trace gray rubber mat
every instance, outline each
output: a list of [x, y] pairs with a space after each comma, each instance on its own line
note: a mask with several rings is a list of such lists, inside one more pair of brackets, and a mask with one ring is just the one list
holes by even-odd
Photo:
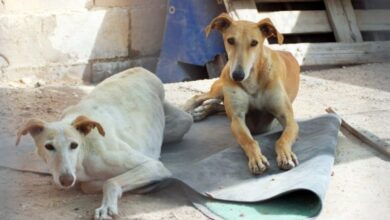
[[274, 149], [275, 141], [280, 137], [281, 131], [277, 129], [265, 134], [254, 137], [260, 144], [263, 153], [269, 160], [271, 167], [267, 172], [259, 176], [251, 175], [247, 166], [247, 158], [232, 136], [229, 123], [226, 118], [220, 116], [212, 117], [199, 123], [195, 123], [190, 132], [182, 142], [175, 145], [165, 146], [162, 160], [173, 173], [175, 178], [183, 182], [187, 187], [185, 187], [195, 206], [211, 218], [238, 219], [303, 219], [319, 215], [331, 175], [340, 124], [340, 119], [333, 115], [326, 115], [299, 123], [300, 130], [299, 137], [293, 148], [301, 164], [288, 172], [279, 170], [276, 163], [276, 155]]

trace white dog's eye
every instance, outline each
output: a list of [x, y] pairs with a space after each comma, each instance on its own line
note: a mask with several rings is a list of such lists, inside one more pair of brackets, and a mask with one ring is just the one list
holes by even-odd
[[45, 148], [50, 151], [54, 151], [55, 149], [53, 145], [51, 144], [47, 144], [46, 143]]
[[71, 150], [72, 149], [76, 149], [78, 146], [78, 144], [74, 142], [73, 141], [70, 145]]

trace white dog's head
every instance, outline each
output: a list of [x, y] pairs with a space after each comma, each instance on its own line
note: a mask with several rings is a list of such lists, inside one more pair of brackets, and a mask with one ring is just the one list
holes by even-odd
[[84, 137], [89, 134], [92, 129], [97, 128], [99, 133], [103, 136], [105, 135], [104, 129], [102, 127], [98, 122], [91, 120], [85, 116], [78, 116], [73, 122], [68, 124], [60, 121], [56, 122], [48, 123], [38, 119], [31, 119], [18, 131], [16, 145], [19, 144], [21, 136], [29, 133], [34, 139], [37, 149], [37, 153], [47, 165], [53, 177], [55, 184], [62, 188], [70, 188], [76, 183], [76, 170], [79, 154], [83, 147], [84, 141]]

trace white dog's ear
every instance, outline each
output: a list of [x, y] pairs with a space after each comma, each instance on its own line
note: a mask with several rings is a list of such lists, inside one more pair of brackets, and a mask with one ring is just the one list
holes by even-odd
[[273, 36], [276, 37], [277, 41], [278, 44], [282, 44], [284, 39], [283, 35], [279, 33], [275, 27], [272, 22], [269, 18], [265, 18], [257, 23], [260, 30], [265, 37], [268, 38]]
[[232, 19], [227, 13], [222, 13], [217, 17], [213, 19], [210, 23], [205, 29], [206, 37], [208, 36], [212, 29], [216, 29], [221, 32], [228, 28], [231, 24], [233, 20]]
[[37, 119], [31, 119], [27, 121], [22, 128], [20, 128], [17, 134], [16, 145], [18, 145], [22, 136], [22, 135], [26, 135], [28, 132], [33, 137], [37, 135], [43, 131], [46, 123], [44, 121]]
[[97, 128], [100, 135], [105, 136], [105, 132], [101, 124], [88, 118], [89, 117], [84, 116], [80, 115], [82, 116], [79, 116], [73, 121], [71, 125], [75, 127], [79, 132], [85, 135], [89, 134], [92, 129]]

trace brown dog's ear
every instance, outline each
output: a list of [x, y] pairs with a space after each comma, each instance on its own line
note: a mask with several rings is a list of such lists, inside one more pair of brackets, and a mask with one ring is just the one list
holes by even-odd
[[282, 34], [280, 34], [274, 26], [270, 19], [268, 18], [266, 18], [258, 22], [258, 26], [260, 29], [260, 30], [265, 37], [268, 38], [273, 36], [277, 38], [277, 42], [278, 44], [282, 44], [284, 39]]
[[208, 36], [212, 29], [216, 29], [221, 32], [226, 29], [230, 26], [233, 20], [232, 19], [227, 13], [222, 13], [217, 17], [213, 19], [210, 23], [205, 29], [206, 37]]
[[89, 119], [88, 117], [84, 116], [80, 115], [82, 116], [79, 116], [73, 121], [71, 125], [75, 127], [79, 132], [85, 135], [89, 134], [92, 129], [97, 128], [100, 135], [105, 136], [105, 132], [102, 126], [97, 122]]
[[22, 135], [27, 135], [25, 134], [30, 133], [32, 137], [40, 133], [44, 130], [45, 124], [45, 122], [41, 120], [37, 119], [30, 119], [18, 132], [17, 134], [16, 145], [18, 145], [20, 141]]

